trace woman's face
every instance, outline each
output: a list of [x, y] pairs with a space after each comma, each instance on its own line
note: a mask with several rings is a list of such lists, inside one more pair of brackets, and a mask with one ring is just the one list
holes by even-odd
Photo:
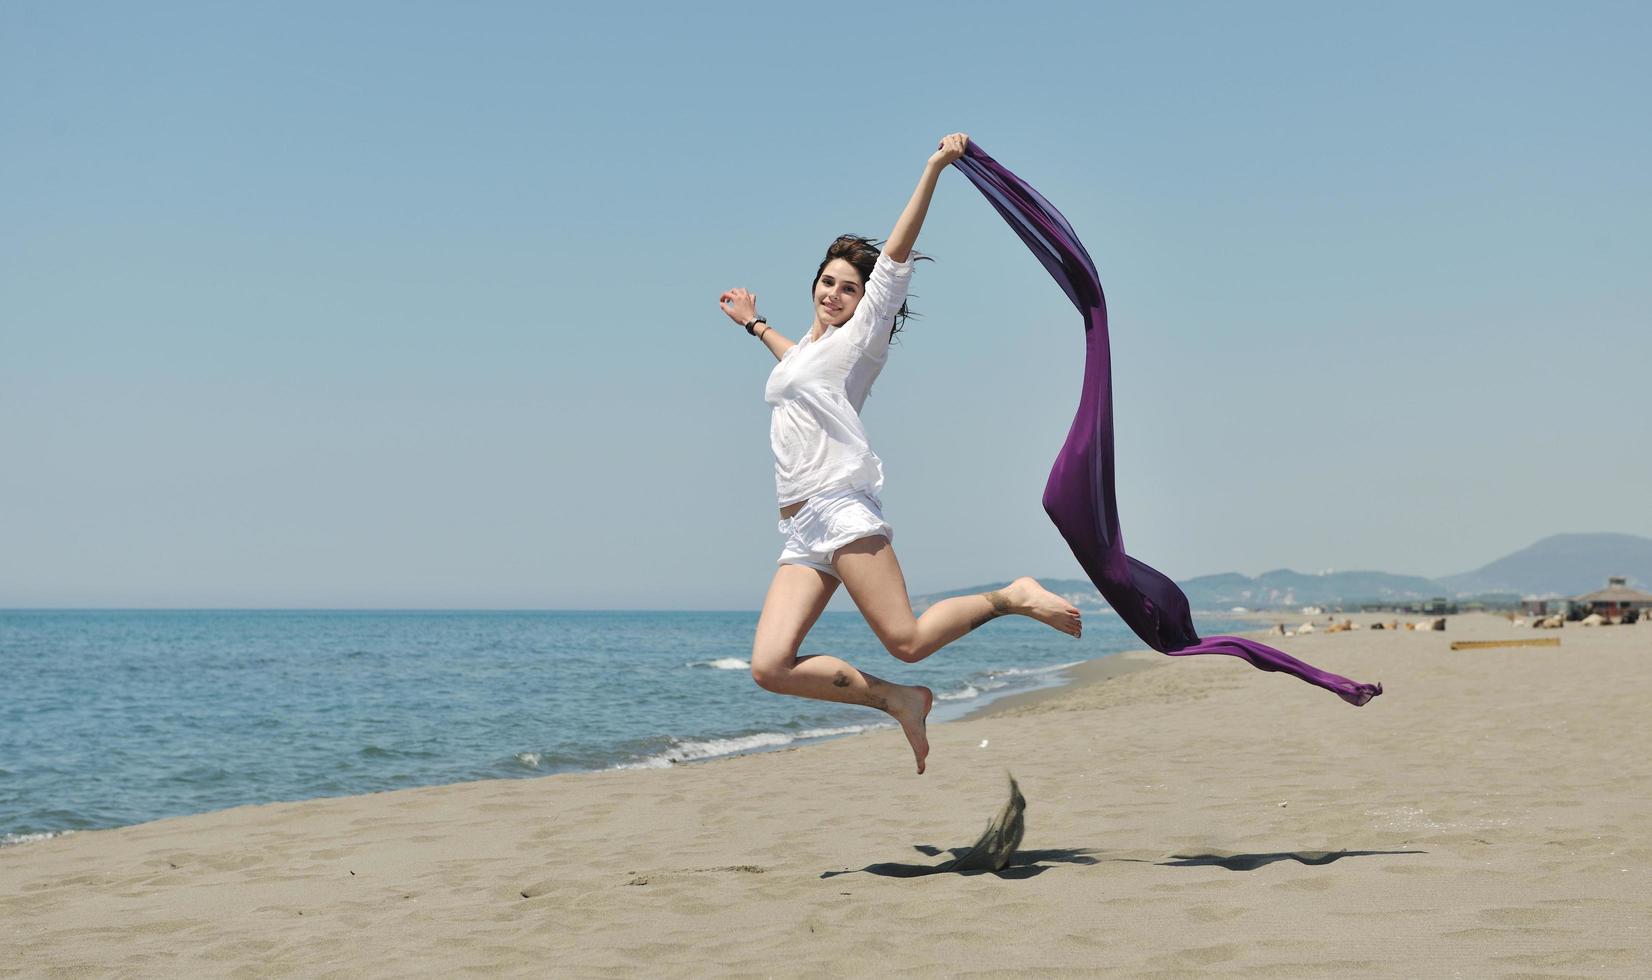
[[863, 295], [863, 284], [859, 271], [845, 259], [833, 259], [825, 266], [814, 286], [814, 299], [818, 321], [830, 326], [839, 326], [848, 321], [855, 311]]

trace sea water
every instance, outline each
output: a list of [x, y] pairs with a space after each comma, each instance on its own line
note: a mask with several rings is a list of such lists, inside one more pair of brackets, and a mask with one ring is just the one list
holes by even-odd
[[[17, 843], [66, 831], [111, 827], [252, 803], [355, 794], [423, 785], [626, 767], [660, 767], [849, 734], [893, 723], [873, 709], [779, 696], [756, 688], [748, 669], [756, 612], [0, 611], [0, 843]], [[857, 612], [826, 612], [804, 642], [802, 653], [832, 653], [890, 681], [931, 686], [938, 698], [932, 722], [956, 718], [996, 696], [1059, 682], [1066, 666], [1142, 645], [1112, 614], [1089, 614], [1079, 641], [1022, 617], [993, 621], [917, 665], [890, 658]], [[1201, 619], [1202, 632], [1243, 628], [1243, 624]]]

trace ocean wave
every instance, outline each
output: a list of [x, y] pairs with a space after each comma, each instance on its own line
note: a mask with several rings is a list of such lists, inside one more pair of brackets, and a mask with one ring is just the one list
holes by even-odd
[[1033, 668], [1009, 668], [988, 670], [965, 682], [962, 689], [943, 692], [936, 695], [937, 701], [958, 701], [974, 699], [986, 694], [999, 691], [1009, 686], [1013, 682], [1008, 678], [1033, 677], [1059, 672], [1078, 665], [1084, 660]]
[[678, 764], [784, 746], [795, 742], [854, 734], [870, 730], [893, 727], [886, 724], [868, 724], [830, 728], [809, 729], [793, 733], [767, 732], [721, 739], [695, 740], [674, 740], [675, 744], [664, 752], [638, 760], [613, 765], [612, 769], [633, 769], [666, 768]]
[[530, 752], [520, 752], [515, 754], [514, 758], [520, 764], [526, 767], [535, 769], [539, 768], [543, 758], [542, 753]]
[[726, 657], [709, 661], [691, 662], [685, 665], [692, 668], [699, 667], [723, 670], [743, 670], [751, 668], [749, 661], [731, 657]]
[[0, 847], [20, 845], [67, 835], [75, 833], [74, 829], [33, 833], [25, 833], [21, 834], [11, 833], [0, 834]]
[[988, 675], [992, 677], [1023, 676], [1033, 676], [1047, 674], [1066, 670], [1084, 663], [1085, 661], [1072, 662], [1035, 668], [1010, 668], [988, 671]]
[[382, 746], [375, 744], [369, 744], [358, 749], [357, 756], [366, 759], [382, 759], [431, 757], [434, 753], [424, 750]]

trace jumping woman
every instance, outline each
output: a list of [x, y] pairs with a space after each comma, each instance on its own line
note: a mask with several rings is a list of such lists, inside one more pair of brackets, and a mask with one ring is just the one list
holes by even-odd
[[831, 244], [812, 281], [813, 322], [801, 342], [785, 338], [757, 313], [755, 294], [731, 288], [720, 296], [720, 309], [763, 343], [778, 361], [766, 384], [783, 548], [756, 630], [751, 659], [753, 679], [763, 688], [781, 694], [875, 707], [900, 723], [922, 774], [929, 749], [924, 726], [934, 698], [929, 688], [887, 682], [830, 655], [797, 657], [799, 648], [841, 581], [877, 637], [897, 660], [914, 664], [990, 620], [1005, 615], [1026, 615], [1076, 638], [1082, 633], [1079, 610], [1026, 576], [990, 593], [943, 599], [915, 618], [892, 543], [893, 529], [881, 513], [882, 464], [871, 449], [859, 413], [886, 360], [891, 338], [905, 316], [913, 250], [941, 171], [965, 153], [966, 134], [948, 134], [928, 160], [913, 194], [881, 250], [867, 239], [844, 235]]

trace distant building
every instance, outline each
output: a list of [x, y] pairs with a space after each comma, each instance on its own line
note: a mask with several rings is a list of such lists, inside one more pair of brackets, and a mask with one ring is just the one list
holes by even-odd
[[1652, 594], [1627, 587], [1627, 577], [1614, 576], [1609, 578], [1606, 588], [1574, 597], [1570, 602], [1574, 605], [1588, 605], [1592, 611], [1610, 619], [1619, 617], [1632, 608], [1642, 613], [1652, 610]]
[[1411, 614], [1444, 615], [1455, 615], [1462, 611], [1478, 611], [1486, 608], [1483, 603], [1460, 604], [1443, 597], [1433, 597], [1426, 600], [1415, 599], [1391, 600], [1361, 603], [1359, 607], [1362, 612], [1371, 613], [1394, 612]]
[[1546, 617], [1552, 613], [1564, 613], [1568, 611], [1572, 600], [1556, 595], [1550, 595], [1541, 597], [1533, 596], [1522, 599], [1519, 606], [1526, 615], [1534, 617]]

